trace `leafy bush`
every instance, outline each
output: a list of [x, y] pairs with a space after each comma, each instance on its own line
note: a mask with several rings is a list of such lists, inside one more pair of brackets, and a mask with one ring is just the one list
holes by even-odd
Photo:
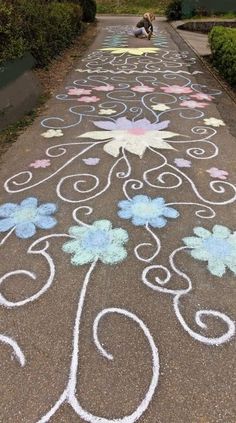
[[14, 13], [14, 9], [12, 5], [8, 5], [3, 2], [0, 5], [0, 63], [8, 61], [12, 59], [18, 58], [22, 57], [26, 50], [27, 46], [24, 40], [22, 28], [22, 21], [20, 17]]
[[39, 0], [36, 3], [35, 0], [2, 0], [0, 8], [0, 60], [4, 61], [20, 57], [28, 49], [36, 61], [36, 66], [44, 66], [48, 64], [52, 58], [60, 54], [61, 51], [67, 47], [81, 30], [82, 8], [77, 4], [66, 2]]
[[213, 63], [220, 72], [231, 85], [236, 86], [236, 28], [227, 28], [219, 26], [215, 26], [211, 31], [209, 35], [209, 40], [212, 52]]
[[182, 1], [180, 0], [172, 0], [167, 6], [165, 13], [167, 20], [171, 21], [174, 20], [178, 20], [182, 18]]

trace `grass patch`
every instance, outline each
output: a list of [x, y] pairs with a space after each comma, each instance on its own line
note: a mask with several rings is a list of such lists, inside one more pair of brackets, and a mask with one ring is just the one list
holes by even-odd
[[165, 10], [170, 0], [135, 0], [131, 1], [123, 0], [97, 0], [97, 12], [107, 14], [132, 14], [143, 15], [147, 11], [152, 11], [157, 15], [162, 16], [165, 14]]

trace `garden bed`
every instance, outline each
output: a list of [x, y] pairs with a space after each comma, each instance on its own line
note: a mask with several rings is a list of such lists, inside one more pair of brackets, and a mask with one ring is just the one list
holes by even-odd
[[199, 21], [191, 21], [185, 22], [185, 23], [178, 26], [178, 29], [183, 30], [195, 32], [200, 32], [206, 34], [207, 34], [211, 31], [213, 27], [218, 26], [228, 27], [232, 28], [236, 28], [236, 20], [224, 20], [220, 21], [218, 20], [214, 21], [214, 20], [207, 21], [203, 20], [201, 21], [197, 20]]

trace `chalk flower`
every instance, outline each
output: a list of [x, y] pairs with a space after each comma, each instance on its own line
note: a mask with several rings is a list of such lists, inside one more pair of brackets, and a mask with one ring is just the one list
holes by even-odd
[[190, 97], [194, 98], [201, 101], [204, 100], [211, 101], [215, 98], [214, 97], [208, 94], [202, 93], [198, 93], [190, 95]]
[[0, 232], [6, 232], [11, 229], [15, 227], [15, 233], [17, 237], [25, 239], [29, 238], [35, 235], [36, 231], [36, 228], [45, 229], [50, 229], [54, 227], [57, 223], [56, 219], [50, 215], [56, 212], [57, 208], [54, 203], [49, 203], [41, 204], [39, 207], [37, 198], [33, 197], [28, 197], [22, 201], [19, 205], [14, 203], [6, 203], [0, 206]]
[[57, 129], [58, 130], [52, 129], [48, 129], [48, 130], [40, 135], [44, 137], [45, 138], [47, 138], [60, 137], [64, 135], [62, 131], [63, 130]]
[[208, 104], [208, 103], [193, 101], [195, 100], [186, 100], [182, 102], [181, 101], [180, 106], [187, 107], [192, 109], [197, 108], [204, 108], [209, 105]]
[[107, 84], [109, 85], [97, 86], [93, 88], [93, 89], [97, 91], [102, 91], [107, 92], [105, 91], [110, 91], [114, 90], [115, 87], [113, 85]]
[[170, 86], [164, 86], [159, 88], [166, 93], [175, 94], [188, 94], [193, 92], [194, 91], [190, 88], [185, 86], [174, 85]]
[[191, 249], [190, 255], [195, 259], [208, 262], [207, 269], [215, 276], [221, 277], [225, 274], [227, 266], [236, 276], [236, 239], [235, 234], [231, 233], [231, 230], [224, 226], [218, 225], [214, 225], [212, 232], [202, 227], [197, 227], [193, 229], [195, 236], [183, 238], [183, 242]]
[[154, 90], [154, 88], [149, 86], [144, 85], [140, 86], [138, 86], [140, 85], [136, 86], [130, 89], [133, 91], [141, 93], [149, 92], [153, 92]]
[[153, 110], [158, 111], [165, 111], [169, 109], [170, 109], [170, 107], [164, 104], [160, 103], [152, 106], [151, 106]]
[[204, 121], [205, 124], [211, 126], [216, 127], [225, 126], [225, 124], [221, 119], [217, 119], [213, 117], [209, 118], [205, 118]]
[[145, 151], [148, 146], [159, 149], [173, 149], [164, 139], [173, 137], [179, 134], [162, 130], [168, 127], [170, 121], [165, 121], [158, 123], [152, 123], [146, 119], [141, 119], [134, 122], [129, 120], [125, 117], [119, 118], [114, 122], [108, 121], [98, 121], [92, 122], [98, 127], [109, 131], [95, 131], [84, 133], [78, 137], [89, 138], [101, 140], [111, 139], [103, 148], [107, 153], [115, 157], [118, 157], [121, 147], [132, 153], [142, 158]]
[[148, 224], [155, 228], [160, 228], [164, 227], [167, 223], [167, 218], [176, 218], [179, 216], [179, 212], [175, 209], [171, 207], [166, 206], [164, 198], [159, 197], [152, 199], [145, 195], [135, 195], [132, 199], [128, 200], [123, 200], [118, 203], [118, 205], [121, 210], [117, 212], [119, 217], [125, 219], [131, 219], [132, 223], [136, 226], [143, 226]]
[[154, 47], [132, 48], [116, 48], [112, 47], [110, 48], [103, 48], [99, 50], [103, 51], [107, 51], [112, 53], [116, 55], [117, 54], [122, 54], [127, 53], [133, 55], [142, 55], [148, 53], [155, 53], [161, 49]]
[[124, 229], [120, 228], [112, 229], [112, 223], [108, 220], [99, 220], [94, 222], [91, 226], [74, 226], [69, 228], [69, 233], [73, 239], [65, 243], [62, 248], [64, 252], [72, 254], [71, 263], [77, 266], [93, 262], [98, 259], [105, 264], [115, 264], [121, 262], [127, 257], [127, 253], [123, 245], [128, 242], [128, 234]]
[[112, 109], [100, 109], [98, 113], [100, 115], [110, 115], [116, 113], [116, 110]]
[[182, 168], [190, 168], [192, 164], [193, 163], [189, 160], [188, 160], [181, 158], [176, 158], [174, 161], [177, 166], [177, 167]]
[[80, 102], [91, 103], [96, 102], [100, 100], [100, 98], [95, 96], [84, 96], [80, 97], [76, 100]]
[[84, 95], [90, 95], [92, 91], [91, 89], [87, 90], [89, 89], [79, 88], [72, 88], [68, 90], [68, 95], [73, 95], [77, 96]]
[[226, 180], [228, 175], [228, 172], [223, 170], [218, 169], [218, 168], [213, 167], [205, 171], [209, 173], [211, 177], [216, 178], [223, 180]]
[[50, 159], [44, 159], [40, 160], [35, 160], [35, 162], [34, 162], [29, 165], [30, 167], [39, 168], [45, 168], [51, 165]]

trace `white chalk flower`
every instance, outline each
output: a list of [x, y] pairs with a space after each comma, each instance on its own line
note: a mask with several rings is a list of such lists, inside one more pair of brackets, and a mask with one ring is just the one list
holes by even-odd
[[221, 119], [217, 119], [213, 117], [209, 118], [205, 118], [204, 121], [205, 124], [211, 126], [216, 127], [225, 126], [225, 124]]
[[47, 138], [60, 137], [64, 135], [62, 131], [63, 130], [57, 129], [59, 130], [51, 129], [50, 129], [40, 135], [44, 137], [45, 138]]
[[153, 110], [158, 111], [165, 111], [169, 109], [170, 109], [170, 107], [164, 104], [160, 103], [152, 106], [151, 106]]
[[116, 113], [116, 111], [112, 109], [99, 109], [101, 110], [97, 113], [100, 115], [110, 115]]

